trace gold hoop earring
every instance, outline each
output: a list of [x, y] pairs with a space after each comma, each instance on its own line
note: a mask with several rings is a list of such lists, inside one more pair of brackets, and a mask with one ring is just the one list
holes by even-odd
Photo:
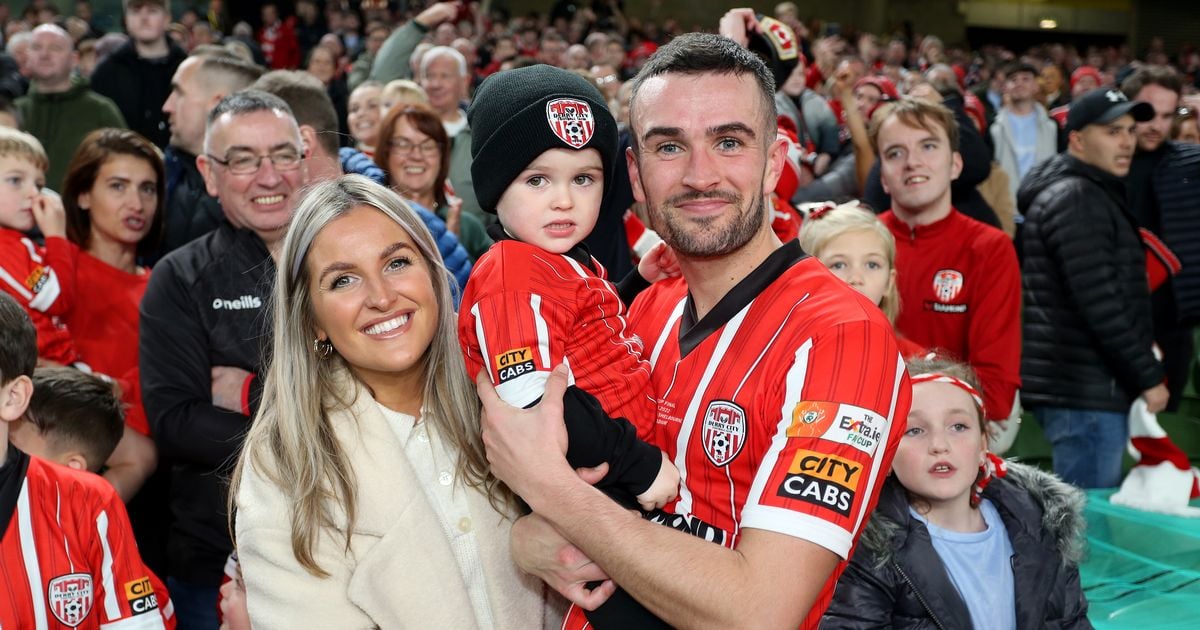
[[327, 359], [333, 353], [334, 349], [332, 343], [327, 339], [317, 338], [313, 340], [313, 349], [315, 354], [321, 359]]

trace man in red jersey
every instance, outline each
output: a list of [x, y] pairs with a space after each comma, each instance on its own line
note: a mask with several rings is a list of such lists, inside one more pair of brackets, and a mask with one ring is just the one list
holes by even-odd
[[[894, 337], [880, 311], [833, 276], [792, 241], [782, 245], [772, 231], [765, 201], [784, 166], [784, 143], [776, 137], [772, 78], [761, 61], [729, 38], [695, 33], [678, 37], [655, 54], [634, 80], [631, 113], [633, 146], [627, 157], [636, 199], [647, 205], [651, 227], [676, 251], [683, 278], [654, 284], [633, 303], [629, 322], [647, 350], [658, 417], [638, 431], [670, 456], [682, 475], [681, 496], [651, 518], [652, 524], [624, 510], [579, 478], [565, 461], [560, 398], [566, 382], [564, 369], [555, 370], [540, 406], [522, 411], [502, 403], [484, 376], [478, 383], [485, 407], [484, 438], [493, 470], [535, 510], [514, 529], [515, 556], [525, 569], [537, 574], [579, 605], [596, 606], [611, 590], [607, 585], [589, 591], [583, 584], [602, 575], [597, 570], [571, 571], [591, 561], [667, 624], [678, 627], [815, 627], [874, 502], [904, 428], [911, 394]], [[582, 616], [572, 610], [566, 627], [582, 627]]]
[[880, 159], [882, 184], [891, 197], [891, 209], [879, 216], [895, 236], [897, 280], [902, 306], [895, 325], [900, 334], [925, 347], [946, 350], [972, 366], [983, 385], [985, 413], [988, 420], [1007, 420], [1013, 411], [1017, 389], [1020, 385], [1020, 273], [1013, 244], [1004, 232], [961, 214], [951, 204], [951, 182], [958, 177], [963, 165], [958, 150], [958, 126], [952, 113], [943, 106], [916, 99], [903, 99], [872, 125], [871, 138]]

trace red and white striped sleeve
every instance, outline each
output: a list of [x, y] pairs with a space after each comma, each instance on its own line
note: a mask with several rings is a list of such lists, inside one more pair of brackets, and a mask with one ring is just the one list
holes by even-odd
[[515, 407], [525, 407], [537, 401], [544, 394], [546, 382], [552, 369], [564, 360], [568, 340], [573, 333], [575, 315], [552, 299], [541, 294], [523, 291], [505, 291], [485, 294], [464, 309], [464, 318], [460, 326], [461, 340], [472, 376], [482, 367], [486, 369], [490, 379], [502, 399]]
[[763, 417], [774, 418], [775, 426], [770, 445], [755, 475], [742, 516], [741, 526], [774, 531], [809, 540], [846, 558], [876, 499], [905, 426], [911, 398], [907, 374], [891, 330], [875, 321], [856, 321], [833, 326], [800, 344], [774, 395], [764, 397], [773, 408], [762, 409]]
[[91, 524], [94, 529], [90, 550], [93, 556], [92, 567], [99, 567], [93, 576], [96, 585], [94, 607], [103, 630], [160, 630], [165, 627], [153, 581], [139, 554], [125, 508], [114, 491], [106, 494], [106, 499], [96, 512]]

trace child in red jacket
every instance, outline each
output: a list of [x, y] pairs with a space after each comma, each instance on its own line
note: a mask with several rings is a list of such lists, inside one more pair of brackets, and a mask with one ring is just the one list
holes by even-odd
[[[65, 365], [80, 362], [68, 330], [61, 319], [70, 309], [73, 302], [76, 250], [66, 238], [66, 222], [63, 204], [57, 194], [42, 188], [48, 160], [40, 142], [28, 133], [0, 127], [0, 290], [12, 296], [28, 313], [35, 325], [39, 358]], [[39, 246], [24, 233], [39, 228], [45, 238], [45, 246]]]

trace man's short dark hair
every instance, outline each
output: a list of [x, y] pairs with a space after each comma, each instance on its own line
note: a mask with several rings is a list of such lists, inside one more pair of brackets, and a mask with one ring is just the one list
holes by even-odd
[[1029, 73], [1036, 79], [1040, 74], [1037, 68], [1031, 64], [1026, 62], [1013, 62], [1004, 67], [1004, 73], [1006, 77], [1011, 77], [1016, 74], [1021, 73]]
[[169, 14], [170, 13], [169, 2], [168, 0], [123, 0], [123, 7], [126, 12], [132, 11], [148, 5], [160, 7]]
[[211, 135], [211, 128], [215, 121], [223, 115], [240, 116], [262, 111], [277, 111], [286, 114], [295, 121], [294, 114], [286, 102], [274, 95], [260, 90], [247, 89], [230, 94], [221, 99], [209, 114], [206, 120], [206, 151], [208, 151], [208, 139]]
[[323, 83], [313, 75], [307, 72], [295, 70], [276, 70], [268, 72], [259, 78], [251, 87], [276, 96], [286, 102], [291, 109], [298, 124], [311, 126], [317, 133], [318, 139], [326, 155], [337, 156], [340, 143], [338, 134], [339, 130], [338, 117], [332, 101]]
[[[632, 81], [633, 85], [630, 100], [630, 119], [634, 119], [633, 112], [641, 86], [647, 79], [670, 73], [689, 75], [714, 74], [753, 75], [759, 88], [764, 120], [764, 137], [773, 141], [777, 124], [774, 98], [775, 86], [772, 73], [760, 58], [732, 40], [722, 36], [706, 33], [688, 33], [675, 38], [652, 55]], [[631, 142], [636, 153], [638, 139], [636, 134], [631, 134]]]
[[203, 84], [216, 93], [221, 92], [230, 93], [246, 89], [264, 74], [264, 68], [243, 59], [225, 47], [214, 45], [201, 45], [191, 54], [202, 59], [196, 71]]
[[33, 375], [33, 392], [24, 418], [36, 427], [49, 448], [57, 455], [74, 449], [84, 454], [90, 471], [98, 471], [116, 447], [124, 432], [124, 416], [121, 403], [111, 385], [98, 377], [73, 368], [61, 367], [37, 368]]
[[36, 330], [29, 315], [15, 299], [0, 291], [0, 386], [6, 385], [17, 377], [33, 375], [38, 356]]
[[906, 97], [897, 101], [883, 105], [879, 113], [873, 116], [869, 132], [869, 137], [874, 153], [879, 155], [878, 137], [880, 129], [886, 121], [894, 117], [907, 126], [922, 129], [934, 133], [937, 126], [945, 131], [951, 151], [957, 152], [959, 148], [959, 128], [952, 112], [942, 104], [932, 103], [918, 98]]
[[1138, 93], [1148, 85], [1156, 85], [1174, 92], [1178, 95], [1182, 95], [1183, 82], [1182, 78], [1176, 70], [1168, 66], [1158, 65], [1147, 65], [1137, 69], [1121, 83], [1121, 90], [1129, 100], [1135, 100]]

